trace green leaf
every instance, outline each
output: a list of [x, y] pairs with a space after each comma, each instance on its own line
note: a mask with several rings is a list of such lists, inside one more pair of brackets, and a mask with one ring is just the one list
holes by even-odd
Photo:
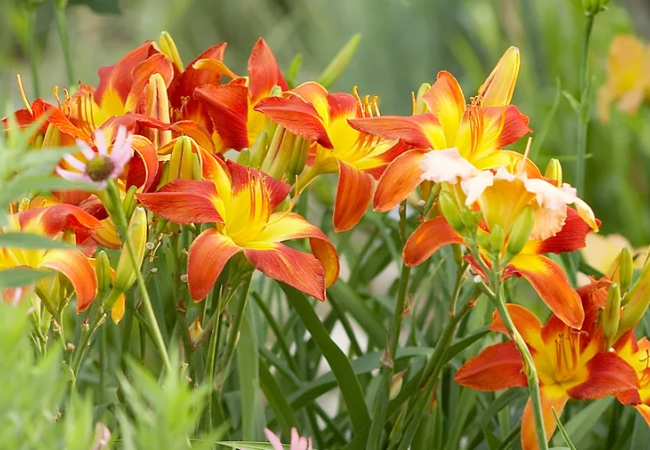
[[42, 270], [36, 270], [25, 267], [14, 268], [0, 271], [0, 289], [4, 289], [15, 288], [33, 284], [46, 277], [51, 276], [54, 272]]
[[95, 12], [102, 14], [120, 14], [121, 11], [118, 0], [69, 0], [69, 4], [72, 6], [79, 5], [86, 5], [92, 9]]
[[259, 364], [259, 373], [260, 385], [270, 406], [272, 408], [284, 434], [289, 436], [292, 427], [298, 427], [298, 422], [290, 405], [285, 395], [280, 386], [269, 370], [265, 362], [260, 359]]
[[96, 188], [90, 184], [70, 181], [62, 178], [50, 176], [36, 175], [21, 176], [11, 180], [7, 185], [3, 187], [2, 193], [0, 196], [0, 204], [5, 204], [13, 200], [16, 200], [30, 192], [36, 191], [43, 192], [50, 192], [54, 190], [92, 190]]
[[358, 46], [361, 36], [360, 34], [355, 34], [350, 39], [342, 48], [336, 56], [332, 60], [319, 76], [319, 83], [327, 88], [335, 81], [336, 81], [341, 74], [345, 69], [354, 55]]
[[254, 439], [258, 438], [265, 424], [263, 411], [261, 402], [260, 391], [258, 346], [257, 335], [253, 326], [252, 311], [250, 305], [247, 305], [241, 323], [239, 342], [237, 344], [237, 363], [241, 393], [242, 423], [243, 437], [246, 439]]
[[565, 429], [561, 422], [555, 407], [552, 407], [552, 411], [557, 424], [559, 430], [565, 441], [567, 445], [570, 450], [577, 450], [575, 446], [572, 442]]
[[[611, 396], [592, 402], [569, 420], [564, 426], [566, 432], [573, 442], [578, 443], [592, 431], [594, 426], [599, 420], [606, 409], [610, 407], [614, 399]], [[552, 441], [553, 445], [563, 445], [563, 440], [561, 435], [556, 435]]]
[[[274, 447], [269, 443], [260, 442], [242, 441], [219, 441], [215, 444], [226, 446], [226, 447], [241, 450], [274, 450]], [[290, 450], [290, 445], [283, 445], [283, 449]]]
[[55, 241], [46, 236], [28, 233], [14, 232], [9, 232], [0, 234], [0, 248], [27, 249], [33, 250], [38, 249], [44, 250], [47, 249], [69, 249], [73, 248], [67, 243], [59, 241]]
[[304, 294], [285, 284], [279, 283], [290, 303], [296, 311], [318, 347], [329, 364], [340, 388], [342, 396], [348, 410], [353, 429], [357, 432], [362, 430], [369, 425], [371, 419], [359, 381], [348, 358], [334, 342], [318, 316]]

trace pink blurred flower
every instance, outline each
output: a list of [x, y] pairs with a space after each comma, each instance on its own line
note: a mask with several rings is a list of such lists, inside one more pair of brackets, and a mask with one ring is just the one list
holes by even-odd
[[[296, 428], [291, 428], [291, 437], [290, 450], [312, 450], [313, 448], [311, 439], [299, 436], [298, 432]], [[267, 438], [272, 445], [275, 450], [284, 450], [283, 444], [281, 442], [278, 436], [276, 435], [268, 429], [265, 428], [264, 432]]]

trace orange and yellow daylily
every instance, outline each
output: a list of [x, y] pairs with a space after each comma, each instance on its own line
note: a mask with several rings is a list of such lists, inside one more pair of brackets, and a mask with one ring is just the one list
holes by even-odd
[[[332, 244], [323, 232], [299, 215], [288, 211], [274, 211], [289, 193], [290, 186], [271, 177], [256, 169], [245, 167], [230, 161], [224, 162], [213, 157], [211, 166], [204, 164], [204, 181], [178, 179], [169, 183], [156, 193], [138, 194], [139, 200], [152, 211], [173, 222], [181, 224], [200, 223], [211, 223], [217, 226], [201, 233], [190, 247], [188, 259], [188, 280], [191, 296], [196, 301], [200, 301], [208, 295], [227, 262], [236, 254], [241, 253], [259, 270], [265, 275], [290, 285], [320, 300], [325, 300], [325, 289], [337, 280], [339, 269], [338, 256]], [[301, 238], [309, 238], [312, 253], [305, 253], [289, 247], [281, 242]]]
[[621, 111], [631, 114], [635, 113], [639, 107], [650, 95], [650, 47], [645, 45], [638, 39], [631, 35], [616, 35], [612, 41], [608, 52], [607, 71], [607, 82], [601, 88], [598, 95], [598, 111], [600, 120], [606, 123], [609, 119], [611, 103], [618, 100], [617, 107]]
[[[607, 352], [601, 327], [597, 325], [599, 303], [594, 300], [590, 286], [586, 286], [576, 293], [582, 299], [586, 316], [582, 328], [577, 330], [570, 327], [554, 314], [544, 326], [533, 313], [520, 305], [508, 304], [507, 308], [516, 328], [530, 349], [539, 378], [544, 425], [549, 440], [557, 426], [552, 407], [560, 415], [569, 399], [589, 400], [638, 389], [639, 385], [634, 369], [619, 356], [612, 352]], [[527, 382], [522, 359], [513, 341], [488, 346], [477, 356], [469, 360], [459, 369], [454, 378], [457, 383], [468, 388], [484, 391], [496, 391], [514, 387], [526, 387]], [[521, 431], [521, 442], [523, 450], [537, 450], [538, 446], [530, 398], [523, 412]], [[507, 329], [496, 312], [490, 329], [507, 335]]]
[[624, 334], [614, 346], [617, 355], [627, 362], [636, 372], [639, 384], [638, 388], [617, 394], [618, 401], [626, 405], [633, 405], [650, 426], [650, 341], [645, 336], [639, 340], [635, 337], [635, 332], [632, 330]]
[[[97, 278], [93, 266], [86, 255], [76, 248], [62, 249], [48, 249], [44, 250], [11, 248], [0, 248], [0, 270], [18, 267], [29, 267], [33, 269], [50, 269], [61, 273], [69, 280], [77, 296], [77, 312], [86, 310], [98, 292]], [[56, 239], [67, 229], [72, 229], [79, 242], [85, 241], [88, 237], [91, 230], [101, 226], [98, 220], [79, 208], [72, 205], [61, 204], [42, 208], [23, 211], [11, 217], [11, 226], [3, 232], [16, 231], [42, 235]]]
[[357, 224], [371, 203], [375, 181], [382, 175], [388, 164], [408, 148], [396, 139], [390, 140], [371, 136], [350, 126], [348, 121], [355, 118], [376, 116], [379, 112], [376, 101], [363, 101], [359, 98], [346, 93], [331, 94], [321, 85], [315, 82], [307, 82], [286, 93], [284, 97], [270, 97], [260, 102], [256, 108], [290, 132], [304, 139], [314, 142], [312, 165], [302, 177], [298, 177], [299, 191], [305, 187], [308, 182], [323, 173], [339, 173], [339, 178], [333, 218], [334, 228], [337, 232], [349, 230]]
[[392, 209], [405, 199], [421, 182], [422, 172], [418, 164], [427, 152], [455, 147], [459, 153], [477, 167], [483, 169], [518, 162], [523, 158], [521, 154], [501, 149], [506, 146], [512, 144], [531, 131], [528, 125], [529, 119], [510, 103], [518, 76], [520, 61], [519, 49], [511, 47], [505, 53], [471, 102], [467, 104], [462, 90], [458, 82], [449, 72], [443, 71], [439, 73], [436, 81], [422, 98], [429, 111], [411, 116], [388, 116], [354, 119], [350, 121], [351, 125], [360, 131], [390, 139], [400, 139], [415, 148], [402, 154], [390, 164], [380, 179], [374, 198], [374, 210], [382, 212]]

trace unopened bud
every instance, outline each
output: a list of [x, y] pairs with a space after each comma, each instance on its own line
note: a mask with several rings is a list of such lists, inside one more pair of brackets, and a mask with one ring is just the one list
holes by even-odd
[[429, 112], [429, 108], [427, 104], [423, 99], [424, 95], [431, 89], [431, 84], [427, 83], [420, 84], [420, 86], [414, 100], [413, 109], [413, 115], [422, 114]]
[[460, 267], [463, 261], [463, 252], [460, 244], [452, 244], [452, 248], [454, 260], [456, 264]]
[[192, 156], [192, 179], [195, 180], [199, 181], [203, 180], [203, 177], [201, 163], [199, 157], [197, 153], [193, 153]]
[[634, 266], [632, 255], [628, 247], [624, 247], [621, 251], [619, 257], [619, 261], [618, 282], [622, 293], [625, 294], [629, 288], [631, 284], [633, 276]]
[[595, 15], [602, 11], [606, 9], [606, 7], [610, 0], [582, 0], [583, 9], [586, 15]]
[[460, 232], [464, 229], [464, 220], [462, 220], [462, 214], [466, 211], [461, 211], [454, 196], [447, 191], [442, 191], [439, 196], [439, 206], [445, 218], [452, 228]]
[[96, 256], [96, 272], [98, 283], [98, 292], [104, 292], [111, 288], [111, 268], [109, 259], [105, 251], [101, 250]]
[[546, 168], [545, 174], [544, 176], [549, 179], [553, 180], [557, 182], [557, 186], [562, 186], [563, 178], [563, 173], [561, 164], [558, 159], [553, 158], [549, 162]]
[[622, 302], [624, 306], [621, 316], [618, 335], [619, 337], [624, 333], [634, 328], [643, 317], [650, 304], [650, 265], [646, 263], [640, 276], [625, 295]]
[[462, 209], [460, 214], [463, 225], [468, 228], [473, 229], [477, 227], [479, 223], [483, 220], [483, 214], [479, 211], [473, 211], [467, 208]]
[[137, 189], [135, 186], [131, 186], [127, 192], [123, 201], [122, 206], [125, 216], [129, 221], [137, 204], [137, 200], [135, 196]]
[[290, 159], [287, 171], [287, 182], [290, 184], [294, 184], [296, 176], [300, 174], [303, 170], [305, 165], [311, 142], [300, 137], [297, 137], [294, 146]]
[[267, 149], [269, 139], [267, 131], [261, 131], [257, 137], [250, 150], [250, 155], [249, 166], [257, 168], [261, 167], [261, 165], [265, 157]]
[[188, 330], [190, 338], [193, 344], [196, 344], [203, 333], [203, 329], [201, 325], [200, 318], [197, 316], [196, 318], [189, 327]]
[[611, 348], [618, 331], [620, 320], [621, 296], [620, 290], [618, 284], [612, 284], [609, 290], [608, 296], [606, 301], [605, 308], [603, 315], [603, 331], [607, 344], [607, 348]]
[[532, 207], [526, 206], [515, 220], [508, 239], [507, 252], [510, 256], [515, 256], [520, 253], [527, 242], [535, 225], [535, 212]]
[[174, 64], [179, 71], [182, 72], [184, 68], [181, 58], [175, 43], [171, 36], [167, 31], [162, 31], [160, 37], [160, 46], [161, 50]]
[[180, 178], [185, 179], [192, 179], [193, 175], [193, 167], [192, 148], [193, 140], [186, 136], [180, 136], [176, 141], [173, 147], [169, 164], [168, 182]]
[[403, 378], [407, 370], [404, 370], [399, 372], [392, 376], [390, 385], [389, 396], [389, 400], [393, 400], [400, 393], [403, 383]]
[[[149, 79], [146, 97], [146, 113], [147, 115], [167, 124], [170, 123], [170, 105], [167, 92], [167, 88], [164, 78], [158, 73], [154, 73]], [[156, 149], [169, 143], [172, 139], [172, 134], [171, 130], [165, 130], [149, 129], [147, 133], [153, 144]]]
[[500, 255], [504, 245], [506, 236], [504, 229], [499, 225], [495, 225], [492, 229], [490, 233], [490, 238], [489, 249], [492, 254], [496, 255]]
[[250, 152], [247, 148], [243, 148], [239, 153], [237, 157], [237, 163], [244, 166], [250, 166]]
[[361, 34], [355, 34], [350, 39], [341, 49], [319, 76], [318, 80], [320, 84], [327, 88], [335, 81], [336, 81], [347, 66], [355, 53], [361, 38]]
[[128, 232], [134, 247], [135, 253], [136, 265], [134, 265], [129, 252], [125, 245], [121, 252], [119, 260], [117, 265], [115, 279], [113, 285], [113, 291], [120, 293], [126, 292], [133, 284], [136, 280], [136, 271], [139, 271], [146, 251], [147, 235], [147, 219], [145, 210], [141, 207], [137, 207], [134, 212], [128, 227]]

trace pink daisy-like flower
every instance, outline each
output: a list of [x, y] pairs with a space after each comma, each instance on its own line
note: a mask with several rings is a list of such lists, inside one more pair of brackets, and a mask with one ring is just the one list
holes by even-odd
[[94, 132], [93, 136], [97, 151], [93, 150], [87, 143], [77, 139], [77, 144], [86, 162], [70, 154], [65, 155], [63, 159], [74, 171], [57, 167], [56, 171], [63, 178], [73, 181], [80, 181], [94, 184], [100, 189], [104, 189], [107, 184], [107, 180], [119, 177], [123, 172], [126, 165], [131, 159], [133, 155], [132, 140], [132, 135], [128, 134], [125, 126], [120, 126], [110, 152], [104, 133], [99, 129]]
[[[290, 450], [313, 450], [313, 447], [311, 439], [299, 436], [298, 432], [296, 428], [291, 428], [291, 437]], [[264, 431], [267, 438], [272, 445], [274, 450], [284, 450], [283, 444], [281, 442], [278, 436], [276, 435], [268, 429], [265, 428]]]

